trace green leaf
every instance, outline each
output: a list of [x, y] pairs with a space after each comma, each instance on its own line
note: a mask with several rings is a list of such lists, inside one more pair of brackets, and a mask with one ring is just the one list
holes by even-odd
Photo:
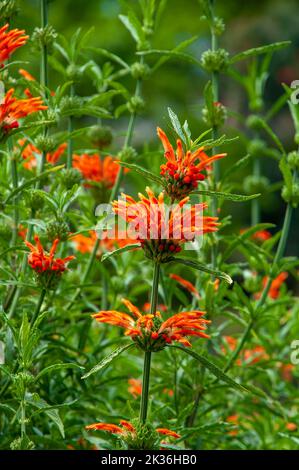
[[256, 198], [260, 196], [262, 194], [247, 195], [249, 196], [229, 193], [221, 192], [206, 190], [198, 190], [196, 191], [192, 191], [191, 195], [192, 194], [197, 194], [206, 195], [222, 199], [230, 200], [236, 202], [243, 202], [251, 200]]
[[145, 38], [144, 32], [143, 31], [142, 26], [139, 21], [135, 14], [131, 11], [130, 11], [128, 15], [129, 16], [123, 15], [119, 15], [119, 18], [124, 25], [128, 30], [135, 41], [138, 43], [144, 42]]
[[31, 178], [24, 183], [19, 186], [11, 192], [7, 198], [5, 199], [4, 204], [7, 204], [7, 202], [25, 189], [31, 186], [36, 182], [43, 178], [49, 174], [59, 171], [63, 168], [64, 168], [64, 165], [59, 165], [47, 170], [43, 172], [39, 175], [35, 177]]
[[240, 159], [234, 164], [225, 171], [222, 177], [222, 181], [226, 180], [229, 177], [234, 173], [242, 169], [248, 164], [252, 157], [249, 153], [248, 155], [246, 155]]
[[174, 129], [176, 133], [184, 143], [186, 146], [186, 137], [181, 125], [178, 117], [170, 107], [167, 108], [169, 116], [169, 117], [171, 121], [173, 128]]
[[206, 357], [200, 355], [193, 350], [179, 345], [171, 345], [167, 347], [179, 349], [188, 354], [201, 363], [203, 367], [207, 368], [214, 376], [226, 383], [230, 386], [240, 391], [249, 393], [249, 390], [245, 387], [232, 379], [217, 366], [213, 363], [209, 361]]
[[37, 382], [40, 378], [49, 373], [55, 372], [55, 371], [63, 369], [69, 369], [71, 368], [76, 369], [74, 368], [80, 369], [84, 369], [84, 367], [74, 363], [56, 363], [58, 364], [53, 364], [45, 368], [40, 372], [38, 374], [35, 378], [35, 379]]
[[117, 63], [126, 69], [130, 69], [129, 65], [121, 58], [115, 54], [111, 53], [112, 52], [105, 50], [107, 49], [92, 47], [88, 47], [87, 49], [91, 51], [99, 54]]
[[290, 45], [292, 41], [281, 41], [283, 42], [278, 42], [267, 45], [262, 46], [260, 47], [249, 49], [238, 54], [237, 54], [230, 58], [230, 63], [232, 64], [245, 59], [257, 56], [257, 55], [264, 54], [271, 52], [271, 53], [275, 51], [283, 48]]
[[25, 397], [26, 402], [39, 409], [40, 410], [44, 411], [47, 416], [52, 420], [57, 427], [60, 432], [62, 437], [64, 438], [65, 437], [64, 430], [64, 426], [57, 409], [52, 409], [50, 405], [37, 394], [27, 394]]
[[187, 258], [171, 257], [172, 258], [168, 258], [169, 262], [176, 262], [190, 267], [198, 270], [204, 272], [208, 273], [217, 278], [225, 280], [228, 284], [232, 284], [233, 282], [232, 278], [227, 274], [221, 271], [210, 268], [205, 265], [193, 260]]
[[83, 376], [82, 375], [82, 379], [86, 379], [86, 378], [95, 373], [108, 366], [111, 362], [125, 351], [134, 347], [135, 347], [135, 343], [130, 343], [126, 345], [118, 348], [111, 353], [107, 356], [99, 363], [95, 366], [87, 373]]
[[119, 163], [120, 165], [133, 170], [147, 179], [161, 185], [163, 184], [162, 178], [159, 177], [161, 176], [156, 175], [148, 170], [138, 165], [120, 161]]
[[127, 251], [131, 251], [132, 250], [141, 248], [140, 242], [135, 244], [131, 244], [117, 249], [116, 250], [107, 252], [102, 255], [101, 260], [102, 262], [111, 257], [114, 256], [118, 255]]

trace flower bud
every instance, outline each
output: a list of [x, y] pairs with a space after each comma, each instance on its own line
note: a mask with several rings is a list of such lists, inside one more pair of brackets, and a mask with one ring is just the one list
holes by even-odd
[[67, 189], [72, 189], [73, 185], [80, 184], [82, 180], [82, 176], [81, 172], [74, 168], [70, 168], [68, 169], [64, 169], [61, 171], [59, 176], [61, 184]]
[[141, 79], [147, 77], [149, 74], [150, 69], [149, 68], [147, 64], [143, 64], [139, 62], [135, 62], [131, 67], [131, 73], [133, 78], [137, 79]]
[[263, 140], [259, 139], [253, 139], [248, 143], [247, 150], [250, 155], [254, 157], [259, 157], [264, 153], [266, 146]]
[[128, 162], [135, 161], [135, 160], [137, 156], [137, 151], [132, 147], [127, 147], [123, 149], [118, 153], [118, 159], [121, 161]]
[[135, 421], [131, 420], [137, 433], [126, 433], [123, 439], [128, 450], [132, 450], [159, 449], [159, 442], [158, 435], [154, 428], [151, 424], [147, 423], [142, 423], [138, 420]]
[[299, 202], [299, 184], [297, 183], [293, 183], [291, 187], [287, 187], [286, 185], [283, 186], [282, 191], [282, 198], [288, 203], [289, 203], [295, 208], [298, 206]]
[[88, 137], [90, 140], [93, 146], [100, 149], [100, 150], [107, 147], [112, 143], [113, 137], [112, 130], [111, 128], [107, 126], [95, 125], [96, 126], [92, 126], [88, 132]]
[[57, 219], [52, 221], [47, 224], [46, 231], [48, 239], [52, 242], [57, 239], [61, 241], [66, 241], [68, 238], [70, 231], [68, 224], [64, 221], [60, 219]]
[[44, 205], [44, 198], [41, 190], [25, 190], [23, 194], [24, 194], [24, 197], [27, 207], [35, 211], [42, 208]]
[[43, 47], [47, 47], [49, 52], [50, 51], [51, 51], [52, 46], [58, 35], [54, 28], [50, 25], [49, 24], [44, 27], [45, 28], [37, 27], [35, 28], [31, 37], [31, 41], [34, 49], [38, 49], [37, 48], [41, 50]]
[[251, 115], [247, 118], [246, 123], [246, 125], [251, 129], [255, 130], [259, 130], [263, 128], [263, 121], [259, 116], [255, 115]]
[[10, 21], [13, 16], [18, 13], [19, 9], [18, 0], [2, 0], [0, 4], [0, 16], [1, 20], [4, 24]]
[[215, 17], [214, 20], [212, 29], [213, 29], [214, 34], [218, 35], [216, 36], [220, 36], [224, 33], [225, 29], [225, 24], [222, 18], [218, 17]]
[[129, 111], [131, 114], [136, 113], [134, 114], [139, 114], [143, 111], [145, 107], [145, 103], [143, 99], [141, 97], [137, 96], [133, 96], [127, 104], [127, 107]]
[[261, 176], [250, 175], [245, 178], [244, 185], [244, 189], [246, 193], [246, 194], [250, 194], [263, 193], [267, 188], [269, 184], [269, 181], [267, 177]]
[[287, 157], [287, 161], [289, 165], [292, 170], [299, 170], [299, 152], [297, 151], [293, 151], [289, 153]]
[[202, 54], [201, 59], [201, 65], [204, 69], [205, 70], [210, 73], [213, 72], [219, 72], [224, 70], [227, 68], [228, 64], [229, 55], [227, 51], [223, 49], [219, 49], [215, 51], [213, 51], [209, 49]]
[[42, 152], [49, 153], [47, 152], [51, 152], [56, 148], [56, 144], [53, 138], [42, 134], [41, 134], [36, 137], [35, 142], [36, 147]]
[[227, 112], [226, 107], [222, 104], [218, 102], [214, 103], [211, 112], [205, 105], [202, 110], [202, 114], [203, 120], [208, 127], [222, 127], [227, 117]]

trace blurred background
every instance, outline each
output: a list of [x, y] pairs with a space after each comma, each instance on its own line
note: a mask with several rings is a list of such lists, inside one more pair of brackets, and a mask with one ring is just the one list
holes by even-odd
[[[283, 92], [281, 82], [288, 84], [299, 77], [299, 6], [297, 0], [252, 0], [248, 2], [240, 2], [236, 0], [216, 1], [216, 14], [224, 19], [226, 27], [220, 46], [227, 48], [232, 55], [246, 49], [277, 41], [290, 40], [292, 45], [274, 53], [268, 70], [269, 74], [265, 89], [265, 106], [261, 113], [266, 112]], [[180, 59], [172, 58], [144, 83], [143, 92], [146, 103], [146, 110], [138, 119], [134, 139], [136, 150], [161, 148], [156, 135], [156, 125], [168, 130], [169, 124], [167, 106], [171, 107], [182, 120], [188, 119], [194, 139], [206, 128], [202, 120], [203, 90], [209, 77], [199, 66]], [[117, 16], [126, 11], [125, 4], [118, 0], [54, 0], [49, 2], [49, 23], [69, 40], [78, 27], [87, 30], [94, 25], [94, 30], [89, 39], [91, 46], [105, 48], [123, 58], [130, 64], [137, 60], [134, 55], [135, 43]], [[199, 60], [203, 51], [210, 47], [209, 32], [198, 1], [169, 0], [153, 37], [152, 48], [157, 49], [171, 49], [181, 42], [195, 35], [199, 37], [185, 50]], [[248, 152], [245, 135], [250, 138], [244, 123], [250, 112], [245, 91], [230, 77], [223, 76], [220, 85], [220, 100], [231, 112], [223, 131], [229, 137], [240, 135], [239, 139], [226, 147], [229, 157], [220, 162], [222, 167], [228, 167]], [[13, 26], [24, 28], [29, 36], [40, 23], [39, 0], [20, 0], [20, 13], [15, 17]], [[274, 222], [280, 228], [284, 211], [284, 204], [278, 191], [265, 193], [262, 198], [262, 222]], [[288, 151], [295, 150], [294, 131], [287, 104], [270, 123], [281, 139]], [[223, 215], [230, 213], [233, 217], [233, 228], [237, 231], [250, 225], [250, 203], [240, 204], [229, 203], [224, 205]], [[120, 119], [108, 121], [116, 135], [110, 153], [117, 153], [121, 146], [124, 131], [127, 125], [128, 115], [124, 114]], [[31, 62], [25, 68], [35, 76], [39, 77], [39, 55], [28, 46], [15, 54], [15, 61], [21, 57]], [[272, 184], [281, 179], [276, 160], [262, 157], [262, 170]], [[84, 76], [76, 86], [76, 93], [83, 96], [94, 94], [95, 90], [89, 77]], [[287, 254], [298, 255], [298, 218], [293, 223]], [[56, 71], [50, 70], [50, 88], [54, 89], [63, 79]], [[235, 177], [242, 192], [242, 181], [251, 171], [250, 165]], [[107, 60], [91, 52], [86, 52], [86, 60], [92, 58], [101, 66]], [[156, 156], [147, 158], [147, 167], [158, 168], [159, 162]], [[122, 82], [133, 94], [134, 86], [132, 78], [125, 77]], [[88, 118], [77, 120], [77, 127], [93, 124]], [[159, 57], [152, 55], [147, 57], [149, 65], [154, 64]], [[246, 72], [247, 61], [240, 63], [239, 71]], [[138, 0], [128, 0], [128, 5], [138, 8]], [[137, 180], [128, 178], [129, 184], [138, 185]], [[82, 143], [76, 142], [74, 147], [82, 148]]]

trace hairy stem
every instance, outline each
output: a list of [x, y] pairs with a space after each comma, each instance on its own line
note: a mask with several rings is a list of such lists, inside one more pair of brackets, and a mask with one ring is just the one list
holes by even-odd
[[[141, 399], [140, 408], [140, 422], [145, 423], [147, 418], [148, 403], [149, 391], [150, 375], [151, 359], [151, 351], [146, 351], [144, 356], [143, 378]], [[151, 295], [151, 301], [150, 314], [155, 315], [157, 309], [158, 293], [159, 281], [160, 267], [159, 263], [155, 262], [154, 267], [153, 281]]]

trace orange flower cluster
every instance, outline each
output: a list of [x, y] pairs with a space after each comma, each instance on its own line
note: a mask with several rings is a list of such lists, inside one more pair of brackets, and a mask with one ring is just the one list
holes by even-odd
[[[269, 357], [265, 350], [263, 346], [256, 346], [251, 349], [245, 349], [242, 353], [241, 357], [236, 362], [237, 365], [240, 366], [244, 364], [249, 365], [253, 365], [263, 360], [268, 360]], [[223, 336], [230, 351], [234, 351], [237, 347], [238, 341], [236, 338], [229, 336]], [[226, 348], [223, 347], [222, 350], [226, 354]]]
[[123, 199], [112, 202], [114, 212], [129, 224], [129, 236], [134, 239], [140, 241], [141, 245], [144, 250], [147, 257], [154, 259], [160, 262], [167, 262], [170, 256], [181, 251], [181, 245], [189, 241], [194, 241], [195, 237], [210, 232], [217, 231], [218, 225], [218, 217], [208, 217], [202, 215], [203, 210], [207, 208], [207, 204], [203, 203], [191, 206], [186, 209], [184, 208], [189, 201], [189, 197], [184, 198], [169, 211], [164, 202], [164, 193], [160, 193], [157, 198], [148, 186], [146, 190], [148, 198], [139, 193], [139, 201], [136, 202], [131, 196], [122, 194]]
[[47, 109], [47, 106], [43, 105], [43, 100], [39, 97], [24, 99], [19, 99], [13, 96], [14, 90], [12, 87], [5, 95], [3, 103], [0, 104], [0, 128], [4, 134], [9, 133], [12, 129], [20, 127], [19, 126], [18, 120], [25, 117], [30, 114]]
[[92, 187], [91, 182], [101, 183], [105, 188], [110, 189], [112, 188], [117, 178], [120, 168], [117, 160], [113, 159], [113, 156], [108, 156], [102, 159], [99, 154], [95, 154], [91, 155], [85, 154], [79, 155], [75, 154], [73, 157], [73, 166], [79, 170], [86, 181], [85, 187]]
[[[272, 281], [268, 294], [268, 298], [275, 300], [279, 297], [281, 288], [288, 276], [288, 272], [282, 272]], [[267, 284], [268, 280], [268, 276], [265, 276], [262, 282], [263, 286], [263, 290]], [[258, 300], [261, 296], [263, 291], [256, 293], [254, 297]]]
[[30, 249], [30, 253], [28, 256], [28, 263], [31, 268], [37, 273], [40, 283], [46, 288], [50, 289], [54, 287], [59, 276], [67, 269], [66, 264], [75, 258], [74, 256], [69, 256], [65, 258], [54, 258], [57, 247], [59, 240], [55, 239], [49, 253], [45, 251], [42, 245], [38, 236], [36, 235], [34, 238], [36, 244], [35, 246], [31, 243], [25, 240], [26, 246]]
[[0, 67], [3, 66], [3, 63], [10, 58], [10, 57], [16, 49], [24, 45], [29, 37], [28, 35], [24, 35], [25, 31], [24, 30], [14, 29], [10, 31], [7, 31], [9, 27], [9, 23], [0, 28]]
[[166, 345], [176, 341], [187, 347], [192, 346], [186, 337], [190, 336], [196, 336], [204, 338], [210, 338], [205, 332], [206, 326], [210, 321], [202, 318], [205, 313], [197, 310], [177, 313], [164, 321], [158, 311], [154, 314], [142, 314], [139, 309], [126, 299], [121, 300], [132, 314], [130, 315], [126, 313], [113, 310], [105, 311], [101, 311], [91, 316], [98, 322], [118, 326], [125, 329], [125, 335], [132, 338], [142, 350], [155, 352], [163, 349]]
[[136, 398], [142, 394], [142, 384], [141, 380], [132, 378], [131, 377], [128, 381], [129, 386], [128, 388], [128, 392], [135, 398]]
[[186, 289], [197, 298], [199, 298], [200, 297], [198, 292], [195, 286], [189, 281], [176, 274], [173, 273], [169, 275], [170, 278], [176, 281]]
[[[26, 169], [31, 170], [37, 166], [37, 162], [36, 157], [42, 155], [42, 152], [36, 147], [33, 144], [29, 143], [25, 146], [26, 140], [21, 138], [18, 142], [18, 144], [23, 147], [22, 152], [22, 157], [25, 161], [23, 165]], [[58, 146], [56, 150], [52, 152], [48, 152], [46, 155], [47, 162], [53, 165], [56, 164], [65, 151], [67, 147], [67, 143], [63, 143]]]
[[211, 163], [226, 156], [226, 153], [218, 154], [208, 158], [207, 154], [204, 151], [204, 147], [200, 147], [196, 151], [192, 152], [189, 150], [185, 153], [180, 139], [177, 140], [177, 148], [175, 152], [166, 135], [162, 129], [157, 128], [158, 135], [163, 145], [167, 162], [166, 164], [162, 164], [160, 168], [160, 173], [167, 183], [167, 192], [172, 199], [179, 199], [187, 195], [198, 186], [198, 182], [206, 179], [206, 174], [202, 171], [209, 169]]
[[[86, 430], [100, 430], [119, 435], [123, 436], [125, 439], [127, 434], [131, 434], [131, 439], [135, 439], [137, 432], [135, 426], [129, 422], [125, 420], [121, 420], [119, 425], [112, 424], [106, 423], [96, 423], [86, 426]], [[176, 438], [182, 437], [177, 433], [168, 429], [164, 428], [157, 428], [156, 431], [159, 434], [164, 436]]]
[[255, 232], [252, 237], [255, 240], [261, 242], [263, 242], [271, 238], [272, 236], [270, 232], [266, 230], [262, 230]]

